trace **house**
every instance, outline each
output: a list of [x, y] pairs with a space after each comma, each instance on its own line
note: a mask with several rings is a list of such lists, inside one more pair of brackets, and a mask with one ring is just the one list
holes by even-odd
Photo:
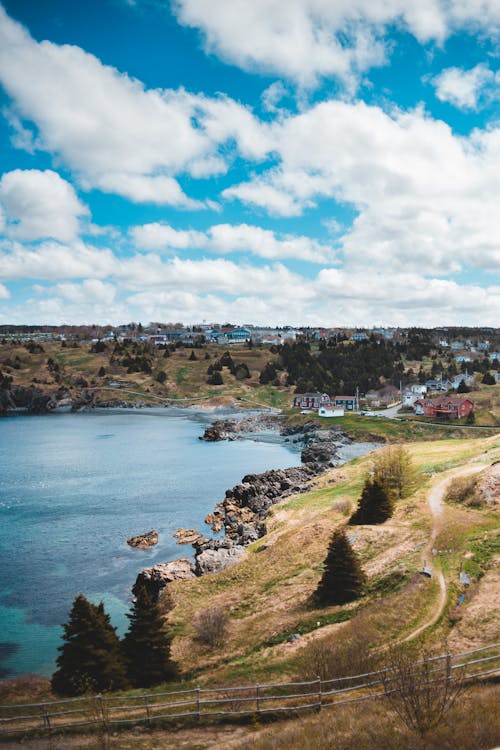
[[336, 407], [340, 407], [345, 409], [349, 411], [358, 410], [357, 396], [335, 396], [332, 401], [333, 401], [332, 405]]
[[500, 359], [500, 353], [498, 352], [491, 352], [489, 355], [490, 362], [491, 361], [499, 361]]
[[446, 380], [438, 379], [440, 380], [432, 379], [428, 379], [425, 383], [427, 390], [442, 391], [446, 391], [450, 389], [451, 385], [450, 380]]
[[426, 394], [427, 388], [425, 385], [417, 384], [413, 384], [407, 387], [403, 399], [403, 407], [411, 407], [414, 405], [415, 401], [421, 398]]
[[249, 341], [251, 337], [251, 333], [249, 329], [243, 327], [239, 327], [229, 331], [225, 332], [226, 337], [229, 342], [242, 342]]
[[461, 355], [455, 357], [455, 361], [458, 363], [467, 363], [471, 362], [471, 357], [467, 355]]
[[362, 331], [357, 331], [351, 336], [351, 340], [359, 342], [360, 341], [365, 341], [369, 338], [368, 337], [367, 333]]
[[453, 341], [451, 344], [451, 349], [454, 351], [459, 351], [465, 349], [466, 347], [465, 343], [461, 341]]
[[478, 342], [477, 347], [478, 351], [488, 351], [490, 346], [490, 342], [487, 340], [483, 341]]
[[473, 376], [467, 373], [462, 373], [464, 374], [459, 374], [452, 378], [451, 383], [451, 389], [457, 390], [460, 385], [462, 381], [469, 387], [473, 382]]
[[336, 417], [343, 417], [345, 412], [343, 408], [339, 408], [334, 406], [320, 406], [318, 410], [318, 416], [331, 418]]
[[326, 394], [317, 392], [315, 393], [307, 393], [295, 396], [293, 404], [294, 408], [311, 409], [318, 409], [322, 406], [331, 406], [331, 398]]
[[422, 416], [438, 418], [455, 419], [466, 417], [474, 410], [474, 403], [470, 398], [463, 399], [456, 397], [442, 397], [437, 399], [423, 398], [417, 400], [414, 405], [415, 414]]

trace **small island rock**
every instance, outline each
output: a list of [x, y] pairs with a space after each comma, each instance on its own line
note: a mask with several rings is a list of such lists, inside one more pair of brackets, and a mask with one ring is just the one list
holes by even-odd
[[158, 542], [158, 533], [156, 530], [152, 530], [144, 534], [135, 536], [134, 536], [127, 540], [127, 544], [131, 546], [131, 547], [144, 549], [157, 544]]

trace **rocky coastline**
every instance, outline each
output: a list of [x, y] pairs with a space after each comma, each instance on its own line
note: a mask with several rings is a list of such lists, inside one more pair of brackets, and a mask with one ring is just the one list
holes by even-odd
[[224, 499], [217, 504], [213, 512], [209, 514], [205, 520], [214, 532], [224, 528], [224, 533], [221, 538], [213, 537], [209, 538], [194, 530], [188, 530], [189, 534], [184, 535], [185, 530], [179, 530], [175, 536], [182, 541], [191, 542], [194, 552], [194, 562], [186, 558], [158, 564], [139, 573], [135, 583], [144, 582], [154, 599], [171, 581], [195, 577], [218, 572], [240, 561], [245, 553], [245, 547], [268, 533], [265, 521], [271, 506], [294, 494], [308, 491], [311, 481], [325, 470], [325, 464], [311, 462], [301, 466], [280, 470], [271, 470], [258, 474], [250, 474], [243, 477], [242, 482], [227, 490]]
[[264, 414], [252, 414], [236, 418], [216, 420], [207, 427], [201, 439], [206, 441], [233, 440], [269, 431], [279, 435], [283, 439], [302, 444], [302, 465], [286, 469], [271, 470], [258, 474], [249, 474], [243, 477], [242, 482], [225, 491], [225, 496], [207, 516], [205, 522], [213, 534], [208, 536], [194, 529], [179, 529], [174, 536], [180, 544], [191, 544], [194, 550], [194, 562], [184, 558], [153, 566], [140, 572], [136, 581], [145, 583], [154, 599], [173, 580], [196, 577], [218, 572], [240, 561], [245, 556], [245, 547], [267, 534], [266, 519], [271, 507], [289, 496], [309, 491], [313, 479], [338, 462], [338, 447], [352, 441], [336, 427], [321, 429], [313, 422], [298, 426], [287, 425], [283, 417]]

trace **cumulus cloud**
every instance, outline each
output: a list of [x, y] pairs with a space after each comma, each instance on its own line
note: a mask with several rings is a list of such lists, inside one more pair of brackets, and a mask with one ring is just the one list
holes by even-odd
[[259, 0], [220, 0], [216, 3], [206, 0], [173, 0], [172, 5], [180, 23], [201, 30], [206, 48], [222, 58], [247, 70], [259, 70], [284, 76], [304, 85], [314, 84], [321, 76], [336, 76], [350, 84], [371, 66], [384, 64], [387, 54], [383, 36], [388, 27], [395, 25], [402, 27], [423, 43], [434, 41], [441, 43], [457, 29], [480, 29], [483, 34], [496, 37], [500, 23], [500, 6], [497, 0], [421, 0], [412, 4], [406, 0], [338, 0], [329, 3], [324, 0]]
[[335, 260], [333, 251], [315, 240], [305, 236], [279, 235], [272, 231], [257, 226], [245, 224], [233, 225], [225, 223], [212, 226], [205, 232], [190, 230], [177, 230], [166, 224], [157, 222], [135, 227], [131, 231], [131, 235], [137, 247], [146, 250], [186, 249], [190, 248], [203, 249], [222, 254], [241, 252], [248, 252], [259, 257], [272, 260], [291, 258], [317, 263], [326, 263]]
[[52, 238], [65, 242], [73, 240], [78, 234], [80, 227], [80, 218], [89, 214], [89, 209], [80, 202], [72, 185], [51, 170], [16, 170], [3, 174], [0, 180], [0, 202], [3, 206], [7, 219], [6, 230], [10, 236], [25, 240], [37, 240], [43, 238]]
[[437, 98], [450, 103], [460, 109], [467, 110], [477, 110], [481, 99], [493, 98], [498, 95], [497, 88], [500, 83], [500, 73], [495, 74], [486, 64], [478, 64], [473, 69], [465, 70], [455, 67], [447, 68], [431, 80], [435, 88]]
[[[36, 42], [21, 25], [9, 18], [0, 4], [0, 81], [13, 101], [10, 118], [15, 127], [16, 145], [46, 150], [61, 157], [86, 188], [97, 188], [118, 194], [137, 202], [147, 202], [192, 208], [201, 206], [185, 195], [174, 177], [186, 172], [198, 177], [219, 174], [227, 170], [226, 160], [216, 153], [220, 143], [231, 142], [246, 156], [262, 155], [268, 147], [266, 126], [259, 124], [247, 108], [223, 96], [213, 99], [179, 90], [146, 89], [141, 82], [102, 63], [94, 56], [75, 46], [54, 44], [48, 41]], [[29, 138], [25, 122], [34, 124], [37, 129], [36, 137]]]
[[[225, 258], [193, 260], [174, 257], [165, 258], [153, 253], [136, 255], [130, 258], [118, 258], [109, 250], [100, 250], [77, 243], [69, 247], [46, 243], [28, 251], [16, 245], [0, 248], [0, 279], [46, 279], [49, 285], [36, 285], [36, 297], [28, 302], [31, 315], [39, 322], [119, 322], [129, 318], [142, 319], [199, 321], [205, 318], [251, 321], [257, 323], [329, 325], [371, 325], [375, 321], [389, 325], [439, 325], [445, 319], [448, 324], [495, 325], [500, 315], [500, 289], [446, 280], [421, 272], [400, 269], [373, 263], [366, 265], [362, 272], [330, 267], [320, 270], [315, 277], [308, 279], [292, 272], [281, 263], [268, 263], [260, 267], [247, 262], [239, 264]], [[22, 312], [13, 306], [9, 308], [9, 319], [22, 321]], [[0, 287], [2, 297], [8, 298], [6, 287]]]
[[500, 154], [500, 130], [475, 131], [469, 138], [456, 137], [445, 123], [431, 119], [421, 110], [387, 113], [377, 107], [329, 100], [297, 116], [288, 118], [276, 134], [276, 149], [280, 164], [248, 182], [226, 189], [225, 196], [267, 209], [271, 213], [294, 217], [324, 197], [353, 206], [359, 214], [350, 229], [338, 239], [346, 265], [353, 267], [374, 263], [387, 264], [392, 269], [411, 269], [426, 273], [450, 273], [471, 265], [489, 269], [498, 268], [500, 260], [497, 213], [500, 200], [500, 175], [496, 167]]
[[8, 289], [2, 284], [0, 284], [0, 299], [9, 299], [10, 297], [10, 293]]

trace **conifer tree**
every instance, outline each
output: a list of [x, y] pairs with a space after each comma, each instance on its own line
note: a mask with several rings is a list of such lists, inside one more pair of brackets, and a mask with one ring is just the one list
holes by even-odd
[[125, 657], [129, 679], [134, 687], [148, 687], [176, 678], [177, 670], [170, 657], [171, 638], [164, 626], [164, 622], [158, 606], [153, 600], [144, 584], [140, 583], [134, 587], [135, 600], [131, 611], [127, 616], [130, 621], [129, 629], [126, 634], [123, 641], [123, 650]]
[[358, 507], [351, 517], [349, 523], [357, 525], [366, 524], [380, 524], [384, 522], [393, 515], [394, 505], [391, 495], [391, 493], [387, 492], [383, 485], [376, 481], [367, 478], [364, 485], [361, 496], [358, 502]]
[[324, 573], [316, 591], [315, 599], [322, 604], [342, 604], [352, 601], [362, 595], [364, 585], [366, 577], [360, 565], [359, 561], [348, 540], [344, 529], [336, 529], [332, 536], [325, 561]]
[[105, 612], [102, 602], [97, 606], [90, 603], [81, 593], [76, 597], [71, 610], [68, 622], [64, 627], [63, 644], [59, 648], [60, 654], [56, 661], [58, 668], [52, 677], [51, 684], [55, 692], [64, 695], [78, 695], [88, 692], [98, 692], [128, 688], [124, 662], [116, 629], [111, 625], [109, 617]]

